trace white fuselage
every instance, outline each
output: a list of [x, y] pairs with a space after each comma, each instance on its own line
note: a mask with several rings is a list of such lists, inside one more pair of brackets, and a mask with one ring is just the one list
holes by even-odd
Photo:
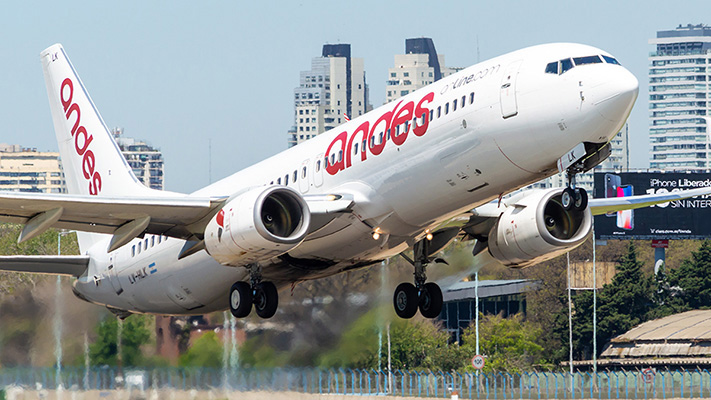
[[[468, 68], [367, 113], [325, 133], [197, 191], [194, 195], [231, 196], [253, 187], [284, 183], [304, 194], [350, 194], [356, 201], [352, 213], [343, 215], [307, 237], [305, 241], [287, 254], [291, 263], [280, 257], [261, 261], [264, 277], [282, 286], [292, 282], [326, 276], [353, 268], [358, 268], [402, 252], [432, 229], [453, 217], [504, 194], [558, 172], [555, 161], [581, 142], [604, 143], [616, 134], [626, 120], [637, 94], [637, 80], [622, 66], [606, 62], [577, 66], [561, 74], [545, 73], [546, 64], [567, 58], [609, 54], [589, 46], [570, 44], [553, 44], [533, 47], [510, 53]], [[220, 265], [203, 250], [178, 261], [183, 240], [146, 235], [107, 255], [105, 242], [97, 244], [88, 253], [93, 257], [87, 275], [76, 282], [74, 291], [86, 300], [123, 310], [165, 314], [193, 314], [226, 309], [230, 285], [249, 276], [245, 268]]]

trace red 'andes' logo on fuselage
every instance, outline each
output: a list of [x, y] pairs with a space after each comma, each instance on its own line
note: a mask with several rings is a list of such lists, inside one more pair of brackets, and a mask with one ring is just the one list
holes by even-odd
[[81, 125], [81, 110], [78, 104], [73, 102], [73, 83], [70, 78], [66, 78], [62, 83], [60, 87], [60, 99], [64, 109], [66, 121], [69, 121], [70, 117], [75, 113], [76, 119], [70, 133], [74, 139], [74, 149], [81, 158], [81, 170], [88, 183], [90, 195], [98, 195], [101, 190], [102, 185], [101, 176], [96, 169], [96, 158], [92, 150], [89, 148], [93, 140], [93, 135], [87, 132], [86, 128]]
[[[326, 152], [326, 170], [331, 176], [352, 166], [353, 144], [360, 142], [367, 143], [360, 152], [361, 161], [366, 161], [368, 152], [375, 156], [381, 154], [388, 140], [392, 140], [395, 145], [400, 146], [407, 140], [411, 128], [414, 136], [422, 136], [426, 133], [429, 123], [429, 115], [430, 109], [424, 104], [433, 102], [434, 93], [430, 92], [421, 98], [416, 106], [413, 100], [403, 104], [403, 101], [398, 102], [393, 109], [382, 114], [371, 126], [369, 121], [365, 121], [351, 133], [344, 131], [337, 135], [330, 144]], [[329, 157], [333, 152], [337, 153], [340, 149], [342, 157], [334, 158], [332, 163]], [[383, 133], [382, 141], [376, 143], [372, 138], [379, 133]], [[409, 121], [413, 124], [407, 123], [402, 130], [391, 129]], [[418, 119], [422, 121], [420, 125], [416, 124]], [[385, 134], [390, 131], [390, 135]]]

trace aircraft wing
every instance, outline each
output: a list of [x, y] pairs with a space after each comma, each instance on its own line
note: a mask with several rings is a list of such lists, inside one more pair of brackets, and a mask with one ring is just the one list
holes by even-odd
[[[88, 232], [113, 234], [115, 238], [110, 245], [112, 250], [121, 246], [134, 237], [143, 233], [162, 235], [194, 241], [201, 239], [205, 226], [210, 218], [224, 205], [227, 197], [199, 197], [172, 195], [166, 191], [164, 196], [147, 198], [133, 197], [100, 196], [11, 192], [0, 192], [0, 222], [26, 224], [19, 238], [20, 243], [36, 236], [50, 227]], [[344, 195], [313, 195], [304, 197], [308, 204], [312, 215], [312, 230], [318, 229], [342, 213], [347, 213], [354, 204], [352, 197]]]
[[65, 275], [79, 277], [87, 270], [90, 258], [89, 256], [37, 256], [17, 255], [15, 256], [0, 256], [0, 271], [7, 271], [59, 275]]
[[600, 215], [612, 212], [646, 207], [667, 202], [689, 198], [702, 195], [711, 195], [711, 188], [705, 187], [703, 188], [693, 189], [659, 194], [639, 195], [626, 197], [600, 198], [590, 199], [588, 204], [593, 215]]
[[147, 198], [121, 197], [105, 197], [82, 195], [23, 193], [24, 192], [0, 192], [0, 221], [14, 223], [27, 224], [20, 240], [26, 240], [50, 227], [99, 233], [114, 234], [118, 228], [134, 221], [148, 221], [144, 232], [180, 238], [188, 238], [193, 234], [189, 225], [198, 223], [204, 218], [212, 215], [224, 202], [225, 198], [201, 198], [186, 196], [167, 196]]

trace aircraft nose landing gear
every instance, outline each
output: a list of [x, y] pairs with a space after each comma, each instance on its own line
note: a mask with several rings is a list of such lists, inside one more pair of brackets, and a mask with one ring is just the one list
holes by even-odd
[[256, 312], [260, 317], [266, 319], [270, 318], [275, 314], [278, 307], [278, 293], [275, 285], [271, 282], [261, 280], [261, 267], [257, 264], [253, 264], [248, 266], [250, 273], [250, 283], [240, 281], [233, 284], [230, 290], [230, 310], [233, 316], [237, 318], [242, 318], [246, 317], [250, 314], [253, 305]]
[[405, 282], [398, 285], [395, 291], [393, 300], [396, 313], [399, 317], [406, 319], [412, 318], [419, 308], [422, 315], [427, 318], [435, 318], [440, 314], [443, 304], [443, 298], [441, 289], [435, 282], [426, 282], [425, 268], [431, 261], [428, 255], [428, 247], [429, 241], [425, 239], [414, 244], [415, 262], [402, 253], [401, 256], [415, 267], [415, 285]]

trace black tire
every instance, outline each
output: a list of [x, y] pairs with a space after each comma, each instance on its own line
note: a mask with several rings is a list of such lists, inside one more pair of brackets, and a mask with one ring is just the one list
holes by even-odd
[[443, 305], [443, 297], [441, 289], [436, 283], [428, 282], [424, 286], [420, 292], [419, 301], [419, 308], [422, 315], [426, 318], [434, 318], [440, 315]]
[[588, 197], [587, 193], [585, 189], [579, 188], [580, 189], [575, 189], [575, 194], [574, 209], [578, 211], [581, 211], [586, 209], [588, 205]]
[[256, 286], [254, 294], [253, 302], [256, 313], [262, 318], [267, 319], [275, 315], [278, 307], [278, 292], [275, 285], [271, 282], [265, 281]]
[[398, 285], [394, 293], [393, 301], [396, 314], [401, 318], [406, 319], [412, 318], [417, 312], [419, 300], [418, 297], [418, 292], [413, 284], [405, 282]]
[[230, 292], [229, 304], [232, 315], [237, 318], [242, 318], [246, 317], [250, 314], [252, 307], [252, 290], [250, 286], [247, 282], [243, 282], [239, 281], [232, 285]]
[[575, 191], [571, 188], [569, 187], [564, 189], [561, 195], [561, 203], [564, 209], [568, 211], [572, 209], [573, 209], [575, 200]]

